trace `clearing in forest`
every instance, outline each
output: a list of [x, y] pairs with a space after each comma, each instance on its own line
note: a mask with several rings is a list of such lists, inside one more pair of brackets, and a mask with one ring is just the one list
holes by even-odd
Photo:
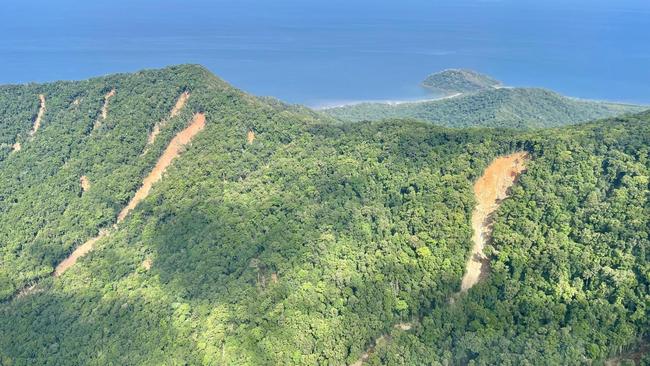
[[82, 257], [92, 250], [95, 243], [96, 242], [109, 234], [109, 230], [101, 230], [99, 235], [87, 241], [83, 244], [75, 249], [68, 257], [56, 266], [54, 273], [54, 277], [57, 277], [64, 273], [67, 269], [74, 265], [80, 257]]
[[85, 192], [89, 190], [91, 185], [90, 186], [90, 182], [87, 176], [86, 177], [85, 175], [80, 177], [80, 184], [82, 188], [83, 191]]

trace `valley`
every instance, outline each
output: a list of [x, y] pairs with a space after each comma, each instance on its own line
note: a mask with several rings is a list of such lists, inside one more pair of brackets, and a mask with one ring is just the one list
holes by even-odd
[[0, 36], [0, 366], [149, 366], [157, 365], [218, 366], [650, 366], [650, 16], [650, 1], [503, 1], [499, 0], [387, 1], [115, 1], [12, 1], [1, 8]]

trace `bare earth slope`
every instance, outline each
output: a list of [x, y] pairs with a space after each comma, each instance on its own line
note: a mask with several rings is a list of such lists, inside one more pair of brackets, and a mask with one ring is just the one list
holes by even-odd
[[[501, 202], [507, 197], [508, 191], [513, 185], [518, 177], [524, 170], [527, 157], [527, 152], [517, 152], [496, 159], [487, 167], [484, 173], [474, 184], [474, 190], [477, 203], [472, 215], [473, 239], [474, 245], [462, 281], [460, 294], [464, 293], [477, 283], [487, 272], [489, 263], [483, 253], [483, 249], [489, 238], [492, 226], [491, 217], [498, 208]], [[350, 366], [360, 366], [367, 361], [377, 345], [391, 341], [391, 334], [383, 334], [374, 341], [372, 346], [355, 362]], [[403, 331], [409, 331], [413, 326], [409, 323], [399, 323], [394, 327]]]
[[475, 285], [486, 272], [488, 263], [483, 251], [484, 247], [490, 236], [491, 230], [491, 217], [498, 208], [502, 200], [507, 198], [508, 190], [515, 182], [517, 178], [525, 169], [525, 162], [528, 155], [524, 152], [519, 152], [500, 157], [493, 161], [474, 185], [474, 190], [477, 203], [472, 215], [473, 239], [474, 244], [461, 285], [461, 292], [465, 292]]
[[[117, 218], [118, 223], [123, 221], [126, 217], [141, 201], [147, 197], [153, 185], [162, 178], [162, 175], [171, 164], [173, 160], [181, 154], [183, 147], [189, 143], [205, 126], [205, 115], [201, 113], [197, 113], [189, 125], [172, 139], [164, 152], [159, 159], [157, 163], [149, 174], [143, 181], [142, 187], [138, 190], [128, 204], [119, 214]], [[77, 260], [85, 255], [92, 250], [95, 243], [100, 239], [110, 234], [108, 230], [101, 230], [99, 234], [74, 250], [69, 256], [56, 267], [54, 274], [55, 277], [59, 276], [76, 263]]]

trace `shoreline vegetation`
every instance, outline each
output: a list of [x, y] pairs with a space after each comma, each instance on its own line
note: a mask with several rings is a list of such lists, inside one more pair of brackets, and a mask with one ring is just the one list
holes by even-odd
[[390, 99], [370, 100], [364, 100], [341, 102], [332, 102], [330, 103], [326, 102], [307, 107], [317, 111], [321, 111], [350, 106], [354, 106], [368, 104], [395, 105], [412, 104], [416, 104], [436, 101], [454, 98], [463, 95], [463, 93], [453, 93], [448, 95], [444, 95], [432, 98], [411, 99], [395, 100]]
[[[363, 100], [344, 102], [328, 102], [318, 103], [311, 105], [307, 105], [307, 107], [316, 111], [325, 111], [345, 107], [363, 105], [387, 105], [392, 106], [410, 104], [419, 104], [461, 97], [468, 93], [453, 93], [453, 94], [432, 98], [393, 100], [385, 100], [381, 99], [377, 100]], [[630, 102], [613, 100], [597, 99], [593, 99], [571, 96], [563, 96], [569, 99], [580, 102], [604, 103], [605, 104], [618, 105], [624, 107], [646, 107], [650, 110], [650, 104], [637, 104]], [[497, 86], [493, 89], [525, 89], [512, 86]]]
[[[533, 90], [550, 91], [542, 88], [528, 87], [519, 87], [507, 85], [486, 75], [470, 70], [448, 69], [428, 76], [420, 85], [423, 89], [432, 93], [433, 97], [428, 97], [408, 99], [376, 99], [341, 101], [325, 101], [306, 106], [314, 110], [324, 112], [352, 107], [362, 107], [383, 106], [387, 107], [416, 105], [446, 100], [464, 96], [473, 95], [492, 90]], [[596, 103], [624, 107], [650, 107], [650, 105], [638, 104], [611, 100], [593, 99], [561, 95], [569, 100], [586, 103]]]

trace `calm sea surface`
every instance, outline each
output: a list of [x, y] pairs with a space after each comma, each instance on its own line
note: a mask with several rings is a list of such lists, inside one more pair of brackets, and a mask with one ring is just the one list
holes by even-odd
[[492, 75], [509, 85], [546, 87], [570, 96], [650, 104], [650, 0], [589, 1], [461, 0], [339, 1], [258, 0], [218, 1], [121, 0], [105, 1], [6, 1], [0, 8], [0, 83], [22, 83], [84, 78], [116, 72], [126, 72], [181, 63], [200, 63], [237, 87], [257, 95], [271, 95], [286, 101], [316, 106], [363, 100], [409, 100], [429, 97], [417, 84], [429, 73], [446, 68], [470, 68]]

